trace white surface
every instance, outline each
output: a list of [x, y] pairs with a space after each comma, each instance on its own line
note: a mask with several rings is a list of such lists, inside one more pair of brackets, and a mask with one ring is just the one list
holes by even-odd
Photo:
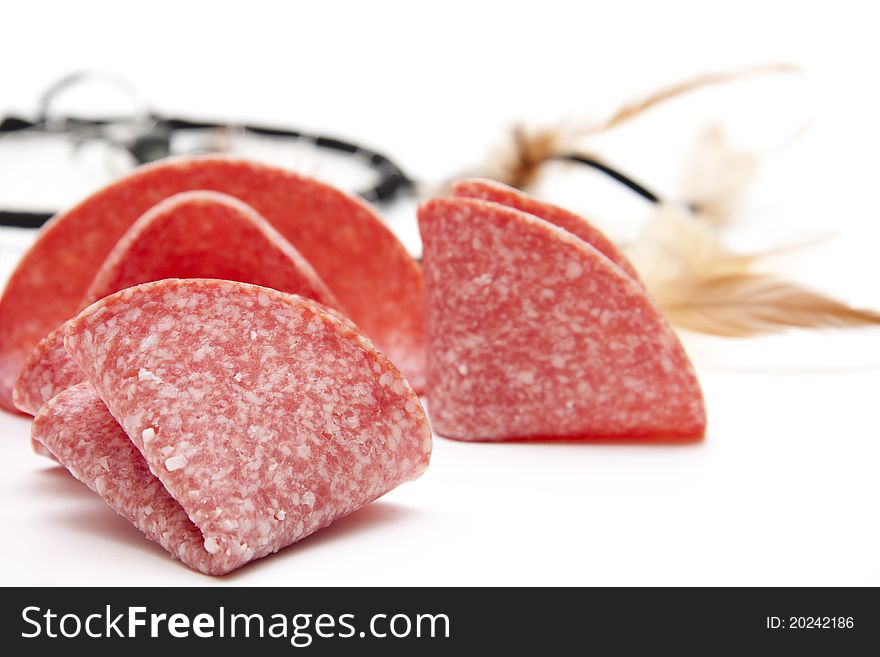
[[186, 570], [62, 469], [31, 453], [26, 438], [28, 421], [2, 416], [0, 428], [7, 440], [0, 442], [0, 493], [5, 531], [2, 555], [4, 584], [105, 584], [109, 585], [216, 584], [312, 585], [625, 584], [880, 585], [880, 537], [875, 511], [880, 490], [876, 402], [880, 371], [776, 374], [703, 367], [700, 371], [712, 426], [705, 443], [687, 446], [466, 444], [437, 439], [431, 467], [421, 479], [395, 490], [381, 500], [275, 556], [256, 562], [219, 581]]
[[[129, 78], [163, 111], [186, 114], [257, 119], [325, 130], [380, 146], [417, 175], [434, 182], [476, 162], [513, 119], [547, 120], [607, 112], [626, 97], [694, 73], [768, 61], [793, 61], [806, 69], [796, 83], [778, 82], [712, 91], [654, 114], [599, 149], [626, 169], [673, 195], [675, 155], [704, 121], [719, 117], [736, 134], [762, 152], [774, 152], [805, 124], [810, 129], [794, 147], [770, 157], [746, 209], [739, 240], [769, 246], [832, 232], [838, 238], [785, 263], [785, 272], [861, 305], [880, 307], [875, 153], [880, 152], [880, 107], [873, 82], [878, 50], [868, 3], [842, 3], [815, 11], [803, 3], [739, 3], [723, 11], [707, 3], [469, 3], [315, 6], [257, 3], [202, 6], [156, 3], [127, 16], [121, 4], [80, 3], [11, 8], [0, 28], [0, 61], [19, 64], [0, 68], [0, 109], [27, 111], [45, 85], [70, 70], [99, 66]], [[0, 415], [0, 584], [282, 584], [880, 584], [878, 393], [880, 389], [880, 330], [818, 333], [796, 332], [759, 340], [731, 341], [687, 335], [686, 342], [705, 389], [711, 428], [705, 442], [689, 446], [464, 444], [437, 439], [432, 464], [425, 476], [301, 543], [219, 581], [192, 573], [169, 558], [87, 489], [29, 450], [27, 420]], [[85, 175], [48, 180], [23, 160], [0, 167], [0, 200], [50, 204], [72, 202], [96, 182]], [[601, 196], [608, 184], [585, 180], [573, 203], [601, 221], [611, 211]], [[26, 238], [9, 230], [0, 237], [0, 269], [7, 273]], [[392, 225], [417, 249], [411, 205], [391, 210]], [[385, 82], [377, 72], [386, 65], [399, 71]]]

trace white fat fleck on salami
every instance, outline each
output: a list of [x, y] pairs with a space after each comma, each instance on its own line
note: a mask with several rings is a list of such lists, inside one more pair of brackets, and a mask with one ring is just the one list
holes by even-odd
[[[185, 456], [180, 455], [176, 455], [165, 460], [165, 465], [166, 469], [170, 472], [184, 468], [187, 464], [187, 460]], [[193, 496], [197, 496], [198, 492], [196, 490]]]
[[[118, 419], [145, 469], [179, 507], [200, 538], [180, 549], [159, 540], [171, 553], [193, 567], [216, 575], [287, 546], [378, 497], [396, 486], [421, 474], [427, 465], [431, 449], [431, 430], [411, 386], [394, 366], [346, 320], [305, 299], [246, 284], [200, 279], [171, 279], [127, 289], [102, 300], [79, 315], [68, 329], [68, 349], [113, 416]], [[112, 321], [134, 308], [142, 309], [140, 321], [124, 334], [112, 330]], [[130, 374], [144, 369], [177, 392], [171, 396], [153, 381], [145, 382]], [[109, 493], [101, 495], [118, 510], [131, 504]], [[60, 423], [45, 418], [43, 436]], [[147, 503], [158, 509], [155, 500], [139, 501], [137, 519]], [[207, 346], [214, 355], [199, 359], [195, 355]], [[111, 458], [111, 472], [102, 475], [108, 480], [115, 476]], [[259, 332], [259, 340], [250, 340], [251, 331]], [[79, 339], [88, 331], [92, 340]], [[239, 381], [228, 372], [243, 374]]]
[[138, 379], [140, 382], [151, 381], [159, 381], [155, 374], [141, 367], [138, 372]]
[[[440, 434], [460, 439], [495, 440], [522, 438], [693, 438], [702, 436], [706, 425], [702, 397], [693, 369], [674, 332], [638, 282], [605, 255], [577, 235], [530, 214], [494, 203], [470, 198], [435, 199], [422, 205], [419, 214], [427, 292], [429, 400], [434, 429]], [[472, 246], [477, 237], [481, 248]]]

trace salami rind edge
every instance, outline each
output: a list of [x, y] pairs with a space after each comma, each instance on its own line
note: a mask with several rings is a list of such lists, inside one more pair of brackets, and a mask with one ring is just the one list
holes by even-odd
[[440, 435], [465, 440], [550, 439], [698, 439], [705, 432], [705, 413], [699, 383], [677, 336], [641, 286], [589, 243], [542, 219], [496, 203], [465, 198], [429, 200], [419, 208], [427, 292], [428, 360], [428, 397], [433, 427]]
[[110, 294], [134, 285], [169, 278], [212, 278], [249, 283], [303, 296], [341, 310], [340, 304], [306, 259], [256, 211], [233, 197], [215, 192], [195, 191], [177, 194], [159, 203], [135, 221], [113, 248], [97, 272], [80, 305], [80, 309]]
[[[92, 305], [66, 326], [65, 346], [154, 477], [201, 534], [201, 549], [162, 544], [191, 568], [219, 575], [290, 544], [423, 473], [431, 454], [431, 432], [418, 399], [404, 376], [351, 322], [313, 302], [262, 287], [216, 280], [184, 279], [150, 283], [123, 290]], [[82, 474], [87, 466], [76, 453], [78, 441], [105, 446], [119, 444], [120, 431], [101, 419], [91, 436], [63, 434], [59, 408], [68, 414], [76, 412], [73, 395], [94, 414], [97, 408], [86, 387], [77, 386], [51, 400], [37, 416], [34, 435], [65, 465]], [[153, 498], [120, 484], [113, 493], [89, 474], [81, 476], [118, 511], [140, 526], [137, 517]], [[178, 535], [186, 534], [175, 519]], [[130, 465], [131, 454], [120, 457]]]
[[458, 197], [479, 199], [500, 204], [531, 214], [562, 228], [586, 241], [608, 258], [634, 280], [641, 285], [640, 279], [634, 267], [630, 262], [605, 235], [584, 218], [568, 210], [540, 200], [519, 190], [495, 181], [480, 179], [469, 179], [454, 182], [452, 189], [453, 195]]
[[358, 326], [403, 370], [419, 390], [424, 378], [423, 279], [418, 265], [367, 204], [325, 184], [276, 167], [230, 158], [211, 155], [186, 158], [171, 158], [141, 168], [50, 220], [13, 273], [0, 300], [0, 407], [13, 411], [12, 388], [20, 368], [38, 341], [75, 314], [95, 274], [112, 248], [136, 219], [162, 200], [181, 192], [197, 190], [217, 191], [235, 197], [255, 209], [303, 254]]

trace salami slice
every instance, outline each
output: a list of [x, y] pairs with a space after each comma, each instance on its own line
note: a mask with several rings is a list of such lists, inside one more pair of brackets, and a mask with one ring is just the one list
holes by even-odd
[[[139, 453], [148, 468], [201, 534], [201, 551], [194, 555], [186, 548], [174, 545], [168, 550], [192, 567], [217, 575], [287, 546], [424, 472], [431, 453], [431, 432], [419, 401], [406, 379], [348, 320], [314, 302], [254, 285], [206, 279], [171, 279], [128, 288], [96, 302], [69, 323], [65, 340], [68, 350]], [[120, 484], [108, 501], [126, 517], [154, 502]], [[62, 439], [76, 449], [77, 437], [62, 437], [57, 428], [68, 423], [52, 420], [54, 438], [36, 435], [62, 461], [83, 469], [52, 444]], [[49, 417], [65, 398], [63, 393], [47, 404]], [[119, 443], [102, 426], [98, 441]]]
[[53, 460], [57, 461], [57, 458], [39, 441], [32, 437], [31, 440], [31, 446], [33, 451], [40, 456], [44, 456]]
[[80, 306], [84, 307], [112, 293], [137, 284], [169, 278], [214, 278], [255, 284], [311, 298], [331, 307], [339, 308], [339, 303], [312, 267], [292, 245], [252, 208], [232, 197], [217, 192], [196, 191], [177, 194], [159, 203], [143, 215], [130, 227], [111, 251], [95, 276]]
[[536, 439], [550, 438], [691, 439], [704, 435], [705, 416], [700, 388], [688, 359], [675, 334], [641, 286], [589, 243], [537, 217], [494, 203], [471, 199], [434, 199], [422, 205], [418, 214], [423, 241], [427, 296], [429, 399], [433, 426], [440, 435], [467, 440]]
[[498, 182], [482, 179], [470, 179], [456, 182], [453, 186], [453, 194], [458, 197], [473, 198], [497, 203], [520, 210], [543, 219], [572, 233], [593, 246], [619, 267], [635, 281], [641, 284], [638, 274], [630, 262], [604, 234], [593, 226], [584, 218], [563, 208], [539, 200], [521, 191]]
[[111, 249], [138, 217], [168, 196], [184, 191], [208, 190], [226, 193], [253, 207], [302, 253], [360, 328], [420, 387], [424, 376], [423, 282], [420, 269], [391, 232], [365, 203], [323, 183], [272, 166], [216, 156], [168, 159], [141, 168], [125, 178], [101, 190], [72, 209], [55, 217], [41, 232], [39, 238], [12, 275], [0, 301], [0, 406], [12, 410], [11, 389], [20, 368], [38, 341], [75, 313], [96, 273]]
[[43, 404], [65, 389], [84, 381], [84, 377], [80, 369], [69, 357], [65, 349], [63, 341], [66, 325], [62, 325], [41, 341], [27, 359], [18, 376], [13, 391], [13, 401], [16, 408], [34, 416]]
[[147, 464], [90, 384], [81, 383], [60, 393], [41, 408], [32, 425], [32, 433], [36, 445], [43, 447], [77, 478], [95, 492], [119, 514], [131, 522], [147, 536], [190, 567], [209, 574], [218, 574], [235, 568], [236, 561], [223, 553], [212, 555], [205, 550], [204, 537], [182, 508], [151, 472]]

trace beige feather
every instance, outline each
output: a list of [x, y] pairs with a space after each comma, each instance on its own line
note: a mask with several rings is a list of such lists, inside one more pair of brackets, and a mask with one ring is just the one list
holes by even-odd
[[723, 336], [742, 337], [777, 331], [790, 327], [812, 328], [858, 326], [880, 324], [880, 313], [853, 308], [829, 297], [773, 275], [753, 270], [762, 256], [737, 254], [726, 248], [702, 221], [682, 207], [662, 204], [628, 252], [654, 300], [676, 327]]
[[[648, 290], [673, 324], [678, 327], [721, 336], [748, 336], [796, 327], [812, 328], [875, 325], [880, 324], [880, 313], [855, 308], [771, 274], [753, 271], [762, 255], [739, 255], [726, 248], [713, 231], [727, 222], [743, 192], [755, 176], [757, 157], [730, 149], [719, 129], [707, 131], [685, 176], [685, 189], [698, 208], [697, 212], [664, 203], [628, 251]], [[519, 188], [529, 187], [547, 161], [565, 151], [572, 151], [578, 139], [622, 125], [662, 103], [707, 86], [729, 82], [761, 73], [795, 71], [793, 66], [780, 64], [750, 68], [728, 73], [708, 74], [662, 89], [638, 101], [626, 105], [605, 121], [577, 127], [562, 125], [533, 131], [517, 126], [503, 146], [491, 159], [483, 174]]]
[[753, 262], [755, 257], [732, 252], [721, 243], [699, 217], [685, 208], [671, 203], [659, 204], [652, 217], [644, 227], [636, 240], [626, 251], [650, 292], [671, 280], [694, 275], [699, 271], [712, 274], [745, 272]]
[[686, 158], [681, 176], [680, 195], [698, 209], [700, 218], [717, 227], [727, 224], [737, 212], [746, 191], [756, 177], [760, 160], [756, 154], [734, 148], [730, 145], [722, 127], [717, 124], [711, 124], [701, 132]]
[[543, 165], [562, 150], [562, 146], [568, 139], [565, 131], [560, 125], [549, 128], [528, 129], [524, 126], [518, 125], [513, 128], [508, 138], [490, 155], [483, 175], [520, 189], [526, 188], [532, 184]]
[[673, 324], [678, 327], [721, 336], [742, 337], [777, 331], [790, 327], [818, 328], [825, 327], [848, 327], [880, 324], [880, 313], [851, 307], [824, 295], [768, 274], [745, 272], [707, 275], [702, 271], [694, 274], [668, 280], [654, 291], [655, 300]]
[[597, 132], [607, 130], [628, 122], [653, 108], [670, 100], [709, 86], [727, 83], [765, 73], [788, 73], [798, 71], [797, 67], [790, 64], [780, 63], [750, 67], [731, 72], [709, 73], [686, 80], [658, 90], [651, 94], [636, 101], [626, 104], [606, 120], [589, 128], [587, 132]]
[[764, 73], [797, 71], [794, 66], [786, 64], [773, 64], [753, 67], [730, 72], [705, 74], [659, 90], [635, 102], [625, 105], [603, 122], [581, 122], [565, 121], [548, 127], [528, 129], [521, 125], [515, 126], [501, 145], [494, 149], [479, 174], [522, 189], [527, 187], [534, 182], [542, 166], [554, 157], [565, 152], [580, 152], [579, 140], [618, 126], [665, 102], [708, 86], [726, 83]]

